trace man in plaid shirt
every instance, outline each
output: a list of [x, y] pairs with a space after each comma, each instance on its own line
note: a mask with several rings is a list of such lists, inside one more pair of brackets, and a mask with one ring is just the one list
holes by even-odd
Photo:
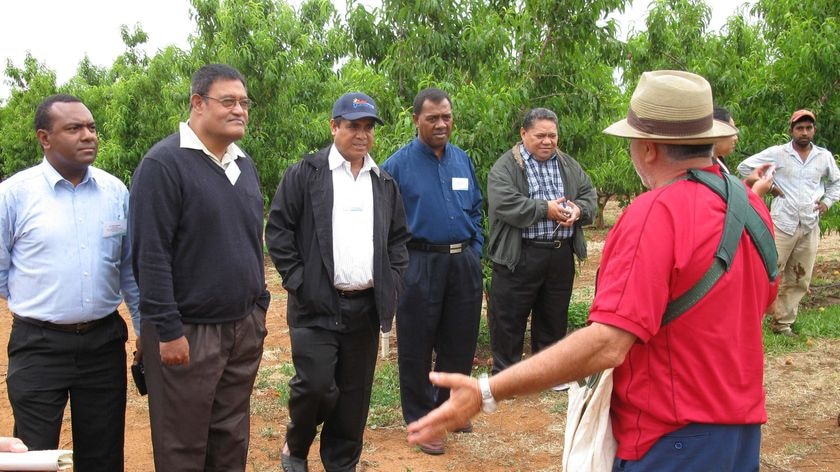
[[575, 272], [574, 258], [581, 260], [586, 257], [586, 246], [582, 227], [592, 222], [596, 212], [597, 193], [589, 177], [572, 157], [558, 149], [557, 114], [545, 108], [534, 108], [525, 115], [520, 133], [522, 139], [496, 161], [488, 177], [488, 192], [490, 237], [488, 246], [493, 272], [488, 313], [493, 359], [494, 374], [521, 360], [526, 326], [530, 313], [531, 317], [531, 352], [536, 353], [564, 337], [567, 330], [568, 312]]

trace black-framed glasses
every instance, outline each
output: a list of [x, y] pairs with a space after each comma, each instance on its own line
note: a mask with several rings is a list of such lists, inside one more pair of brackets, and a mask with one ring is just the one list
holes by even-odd
[[238, 103], [242, 109], [247, 111], [254, 106], [254, 102], [250, 98], [237, 99], [229, 97], [223, 98], [218, 98], [207, 95], [202, 95], [203, 98], [207, 99], [211, 99], [216, 101], [220, 103], [224, 108], [231, 109]]

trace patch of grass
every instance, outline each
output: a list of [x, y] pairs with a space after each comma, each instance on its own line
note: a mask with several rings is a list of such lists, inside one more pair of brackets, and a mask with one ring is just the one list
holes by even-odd
[[289, 393], [288, 383], [295, 373], [294, 365], [290, 362], [280, 364], [268, 366], [263, 366], [259, 369], [254, 388], [260, 390], [274, 390], [277, 394], [278, 402], [284, 405], [287, 405]]
[[271, 426], [267, 426], [269, 427], [262, 428], [259, 432], [260, 437], [267, 438], [276, 438], [280, 436], [280, 433]]
[[550, 391], [543, 395], [548, 395], [551, 402], [551, 406], [549, 410], [552, 414], [561, 415], [565, 415], [567, 411], [568, 405], [568, 396], [566, 393]]
[[476, 352], [490, 352], [490, 337], [489, 333], [488, 320], [487, 316], [480, 316], [479, 333], [478, 332]]
[[381, 362], [377, 366], [374, 378], [368, 420], [367, 425], [372, 429], [383, 427], [391, 427], [401, 425], [403, 421], [401, 410], [398, 366], [393, 362]]
[[797, 320], [794, 326], [796, 331], [809, 337], [820, 338], [840, 338], [840, 306], [836, 305], [830, 305], [814, 309], [800, 310]]
[[809, 340], [816, 338], [840, 338], [840, 305], [829, 305], [824, 307], [808, 308], [801, 308], [792, 329], [798, 335], [794, 337], [781, 336], [773, 333], [766, 323], [763, 329], [765, 354], [772, 355], [808, 350], [810, 347]]
[[785, 447], [785, 455], [792, 456], [800, 458], [805, 456], [819, 449], [817, 446], [813, 444], [794, 442], [789, 442]]
[[584, 327], [586, 324], [591, 306], [591, 302], [572, 302], [569, 307], [568, 314], [568, 325], [570, 331]]
[[766, 356], [783, 354], [785, 353], [802, 351], [806, 349], [806, 338], [802, 336], [791, 337], [779, 335], [772, 332], [768, 324], [763, 325], [764, 352]]

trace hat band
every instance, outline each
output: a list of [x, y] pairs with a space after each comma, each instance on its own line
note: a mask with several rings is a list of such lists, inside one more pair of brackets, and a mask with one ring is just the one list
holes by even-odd
[[638, 117], [630, 107], [627, 117], [627, 123], [636, 130], [649, 134], [655, 135], [679, 137], [692, 136], [707, 132], [713, 128], [713, 114], [708, 115], [694, 120], [677, 121], [670, 121]]

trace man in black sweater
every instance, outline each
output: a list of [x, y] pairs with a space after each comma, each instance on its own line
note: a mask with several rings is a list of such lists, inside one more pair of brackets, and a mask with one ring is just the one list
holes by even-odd
[[402, 273], [409, 263], [406, 243], [409, 237], [402, 201], [396, 183], [391, 176], [379, 168], [368, 153], [374, 142], [374, 126], [381, 122], [374, 100], [360, 92], [342, 95], [335, 104], [330, 122], [334, 144], [307, 156], [286, 171], [273, 199], [266, 228], [266, 240], [270, 254], [288, 292], [287, 318], [296, 375], [290, 380], [289, 411], [290, 416], [281, 461], [284, 472], [306, 472], [310, 446], [322, 422], [320, 453], [326, 472], [354, 472], [362, 451], [362, 440], [369, 407], [378, 343], [377, 332], [390, 332]]
[[153, 145], [134, 173], [130, 194], [130, 230], [135, 250], [133, 256], [135, 276], [140, 287], [143, 355], [146, 370], [155, 465], [157, 471], [244, 471], [249, 443], [249, 399], [262, 355], [266, 313], [270, 296], [265, 286], [262, 244], [263, 204], [257, 172], [253, 161], [234, 142], [244, 136], [250, 103], [243, 76], [230, 66], [215, 64], [202, 67], [192, 77], [189, 122], [180, 124], [180, 131]]

